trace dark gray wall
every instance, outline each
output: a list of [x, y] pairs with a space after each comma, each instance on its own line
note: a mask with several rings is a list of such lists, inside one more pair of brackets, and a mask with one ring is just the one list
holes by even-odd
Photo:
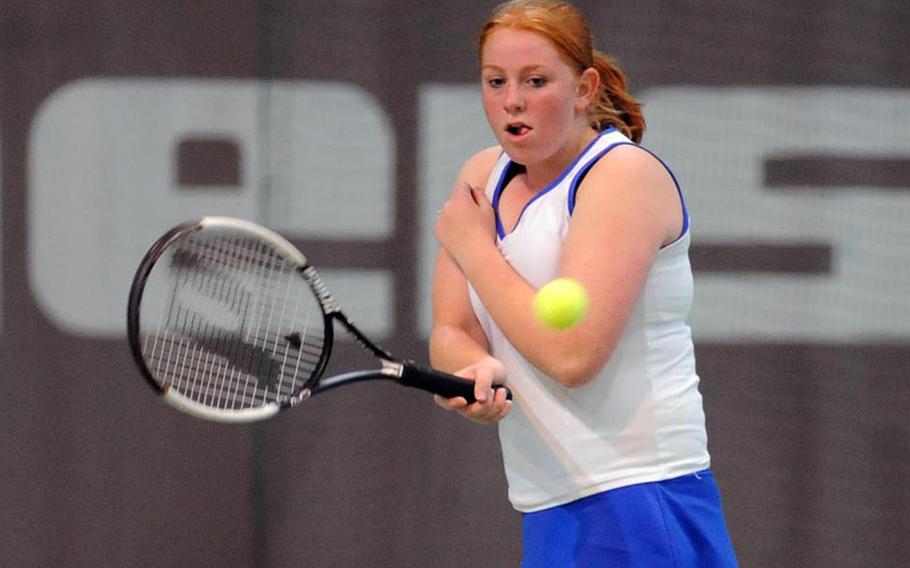
[[[356, 86], [375, 100], [391, 134], [390, 228], [379, 236], [295, 236], [301, 244], [318, 245], [317, 264], [350, 269], [388, 268], [389, 348], [425, 360], [420, 267], [414, 260], [427, 236], [423, 176], [421, 93], [426, 84], [463, 85], [475, 81], [474, 34], [493, 4], [468, 0], [457, 2], [135, 1], [119, 0], [4, 1], [0, 7], [0, 432], [0, 564], [7, 566], [515, 566], [520, 554], [520, 519], [507, 502], [495, 430], [465, 423], [437, 410], [426, 396], [382, 385], [362, 385], [339, 391], [263, 425], [224, 427], [178, 415], [152, 398], [133, 367], [121, 332], [63, 317], [55, 297], [81, 294], [106, 271], [130, 273], [139, 259], [129, 248], [98, 261], [97, 242], [134, 242], [131, 226], [115, 222], [117, 214], [146, 207], [126, 186], [140, 182], [145, 155], [135, 155], [135, 173], [111, 182], [105, 174], [134, 167], [105, 163], [103, 144], [78, 182], [79, 163], [48, 173], [80, 150], [76, 131], [116, 149], [146, 134], [126, 118], [101, 131], [107, 106], [95, 104], [92, 117], [64, 104], [73, 85], [141, 85], [319, 83], [330, 81]], [[908, 310], [907, 297], [887, 291], [905, 280], [907, 223], [894, 222], [884, 235], [865, 235], [848, 214], [818, 220], [827, 227], [843, 219], [860, 256], [894, 269], [894, 279], [840, 296], [837, 308], [866, 315], [789, 334], [780, 305], [754, 306], [745, 294], [732, 307], [734, 322], [756, 310], [772, 332], [723, 333], [723, 315], [695, 317], [698, 356], [715, 471], [723, 492], [732, 534], [743, 566], [904, 567], [910, 555], [910, 381], [910, 333], [893, 314]], [[639, 93], [686, 87], [714, 94], [784, 87], [806, 93], [871, 89], [896, 103], [832, 110], [883, 131], [871, 139], [897, 139], [886, 151], [864, 151], [849, 184], [837, 168], [851, 153], [797, 151], [766, 157], [766, 186], [841, 199], [846, 191], [902, 203], [910, 184], [910, 117], [900, 104], [910, 96], [910, 5], [904, 0], [633, 2], [581, 2], [604, 49], [618, 58]], [[729, 238], [694, 226], [693, 262], [707, 295], [695, 301], [713, 302], [712, 283], [742, 279], [837, 278], [846, 268], [831, 241], [782, 230], [781, 237]], [[195, 211], [149, 209], [139, 244]], [[282, 124], [267, 119], [276, 98], [257, 96], [254, 130], [265, 139]], [[208, 164], [187, 179], [234, 179], [237, 165]], [[55, 145], [58, 108], [72, 113], [71, 145]], [[359, 206], [327, 192], [312, 197], [342, 210]], [[144, 104], [129, 90], [125, 107], [141, 125]], [[652, 118], [655, 148], [675, 146], [659, 134], [667, 128]], [[696, 125], [711, 121], [711, 109], [678, 118]], [[74, 239], [80, 219], [91, 226], [95, 241]], [[686, 168], [714, 171], [719, 158], [707, 156]], [[267, 201], [269, 179], [261, 170], [252, 184]], [[53, 248], [56, 221], [71, 228]], [[256, 150], [267, 160], [277, 145], [259, 142]], [[107, 300], [122, 312], [127, 290]], [[326, 140], [326, 156], [350, 148]], [[768, 124], [792, 122], [785, 107]], [[76, 195], [95, 181], [105, 192]], [[693, 219], [717, 214], [694, 208]], [[213, 204], [224, 195], [209, 187]], [[894, 172], [878, 175], [886, 160]], [[717, 183], [738, 184], [735, 174]], [[357, 357], [350, 344], [341, 356]]]

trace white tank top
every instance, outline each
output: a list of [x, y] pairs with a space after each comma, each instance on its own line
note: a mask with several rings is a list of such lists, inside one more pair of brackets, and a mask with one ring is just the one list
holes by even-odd
[[[514, 394], [513, 409], [498, 426], [511, 503], [518, 511], [529, 512], [556, 506], [602, 491], [638, 483], [665, 480], [709, 467], [702, 399], [698, 387], [691, 333], [686, 321], [694, 292], [688, 253], [689, 241], [688, 218], [683, 205], [685, 220], [681, 237], [660, 250], [649, 273], [642, 294], [616, 348], [605, 367], [587, 384], [570, 390], [539, 371], [510, 344], [489, 315], [473, 288], [469, 286], [470, 301], [489, 341], [492, 354], [508, 368], [508, 383]], [[539, 287], [556, 277], [561, 248], [567, 232], [577, 185], [591, 166], [614, 146], [633, 143], [613, 128], [602, 133], [560, 177], [526, 204], [513, 231], [506, 235], [497, 217], [498, 247], [505, 258], [532, 286]], [[485, 192], [495, 207], [515, 165], [504, 153], [492, 170]]]

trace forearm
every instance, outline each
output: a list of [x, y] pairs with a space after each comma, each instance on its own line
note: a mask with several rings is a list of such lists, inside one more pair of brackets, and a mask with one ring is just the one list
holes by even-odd
[[466, 330], [452, 325], [436, 325], [431, 332], [429, 340], [429, 349], [431, 365], [435, 368], [446, 372], [453, 373], [477, 362], [489, 355], [485, 340]]
[[477, 252], [462, 269], [490, 314], [510, 343], [537, 368], [558, 382], [571, 387], [578, 386], [589, 381], [604, 363], [619, 334], [593, 333], [584, 320], [578, 327], [564, 331], [556, 331], [541, 325], [534, 315], [532, 305], [536, 289], [516, 272], [494, 246]]

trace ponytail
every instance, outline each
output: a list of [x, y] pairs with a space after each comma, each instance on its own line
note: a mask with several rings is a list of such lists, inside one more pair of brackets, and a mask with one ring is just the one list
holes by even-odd
[[641, 109], [641, 104], [632, 97], [627, 90], [625, 76], [612, 58], [594, 49], [593, 54], [593, 68], [599, 73], [601, 84], [598, 93], [589, 110], [590, 123], [596, 130], [601, 131], [611, 126], [615, 127], [635, 142], [641, 142], [645, 129], [645, 121]]

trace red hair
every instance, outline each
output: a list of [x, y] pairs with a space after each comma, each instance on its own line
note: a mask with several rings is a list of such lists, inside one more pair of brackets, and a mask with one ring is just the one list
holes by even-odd
[[482, 27], [478, 40], [478, 55], [482, 57], [483, 48], [490, 34], [498, 27], [507, 27], [528, 30], [539, 34], [550, 40], [567, 61], [579, 74], [587, 68], [594, 68], [600, 76], [600, 84], [597, 95], [588, 109], [588, 115], [591, 126], [599, 131], [614, 126], [634, 141], [640, 143], [645, 129], [645, 123], [640, 104], [628, 93], [625, 76], [612, 58], [594, 48], [591, 31], [583, 15], [573, 5], [557, 0], [513, 0], [497, 7]]

